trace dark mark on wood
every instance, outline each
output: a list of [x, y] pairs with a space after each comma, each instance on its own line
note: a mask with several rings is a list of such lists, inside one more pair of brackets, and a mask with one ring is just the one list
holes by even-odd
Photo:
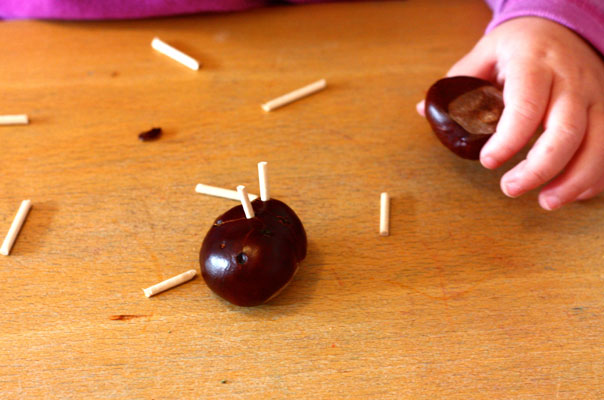
[[108, 318], [111, 320], [118, 320], [122, 321], [129, 320], [137, 318], [147, 317], [147, 315], [136, 315], [122, 314], [120, 315], [113, 315]]
[[142, 142], [150, 141], [158, 139], [161, 135], [162, 133], [162, 129], [158, 127], [156, 127], [144, 132], [143, 132], [139, 134], [139, 140], [144, 141]]

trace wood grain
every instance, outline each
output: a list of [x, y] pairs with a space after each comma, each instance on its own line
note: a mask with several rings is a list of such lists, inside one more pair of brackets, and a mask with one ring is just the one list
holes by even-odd
[[[34, 206], [9, 257], [0, 258], [0, 397], [4, 399], [44, 398], [206, 399], [604, 399], [604, 258], [602, 227], [604, 204], [602, 197], [549, 213], [538, 208], [535, 192], [511, 201], [500, 192], [498, 182], [506, 167], [494, 172], [453, 156], [437, 140], [413, 108], [429, 86], [476, 43], [489, 19], [490, 11], [478, 0], [399, 1], [263, 8], [245, 13], [115, 22], [7, 21], [0, 23], [0, 114], [28, 113], [31, 125], [0, 128], [0, 232], [6, 232], [21, 200], [31, 198]], [[309, 238], [309, 253], [294, 281], [277, 299], [264, 306], [242, 310], [215, 297], [200, 278], [147, 300], [140, 289], [197, 266], [200, 242], [215, 217], [237, 203], [194, 193], [197, 182], [232, 188], [241, 183], [257, 194], [256, 162], [269, 161], [271, 194], [292, 206], [304, 222]], [[261, 103], [325, 76], [328, 89], [271, 113], [262, 112]], [[193, 72], [150, 49], [150, 41], [156, 35], [202, 62], [202, 70]], [[379, 237], [379, 193], [391, 194], [391, 229], [389, 237]], [[139, 143], [137, 134], [154, 126], [162, 126], [165, 135], [156, 142]]]

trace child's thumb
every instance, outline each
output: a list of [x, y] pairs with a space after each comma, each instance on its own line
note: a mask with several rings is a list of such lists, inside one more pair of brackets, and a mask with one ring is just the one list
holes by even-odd
[[479, 41], [472, 50], [453, 65], [447, 73], [446, 76], [458, 76], [462, 75], [475, 77], [490, 81], [494, 81], [495, 75], [495, 67], [496, 61], [495, 52], [492, 44], [490, 45], [484, 41]]
[[[481, 39], [472, 50], [452, 66], [446, 75], [447, 77], [464, 75], [467, 76], [472, 76], [493, 82], [495, 79], [495, 70], [496, 60], [494, 46], [493, 46]], [[424, 99], [416, 104], [416, 110], [421, 116], [425, 116], [425, 108]]]

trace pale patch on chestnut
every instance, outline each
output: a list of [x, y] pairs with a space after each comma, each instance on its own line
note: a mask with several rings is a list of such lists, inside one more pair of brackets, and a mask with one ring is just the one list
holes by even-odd
[[449, 104], [448, 109], [450, 117], [467, 131], [473, 134], [490, 134], [494, 133], [498, 122], [504, 107], [502, 94], [499, 90], [492, 86], [483, 86], [465, 93], [456, 98]]

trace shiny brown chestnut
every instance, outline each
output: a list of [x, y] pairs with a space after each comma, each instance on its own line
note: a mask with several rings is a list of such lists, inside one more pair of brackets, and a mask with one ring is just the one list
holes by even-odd
[[463, 158], [475, 160], [479, 158], [480, 150], [495, 130], [504, 107], [502, 92], [486, 80], [468, 76], [456, 76], [442, 79], [433, 84], [427, 94], [425, 102], [425, 115], [433, 130], [441, 142], [454, 153]]
[[299, 262], [305, 258], [307, 247], [306, 233], [300, 220], [293, 210], [284, 203], [276, 199], [264, 201], [258, 199], [252, 202], [255, 217], [247, 219], [241, 205], [232, 208], [217, 218], [204, 239], [200, 252], [201, 273], [208, 287], [218, 295], [231, 303], [241, 306], [253, 306], [262, 304], [273, 298], [290, 282], [298, 268]]

